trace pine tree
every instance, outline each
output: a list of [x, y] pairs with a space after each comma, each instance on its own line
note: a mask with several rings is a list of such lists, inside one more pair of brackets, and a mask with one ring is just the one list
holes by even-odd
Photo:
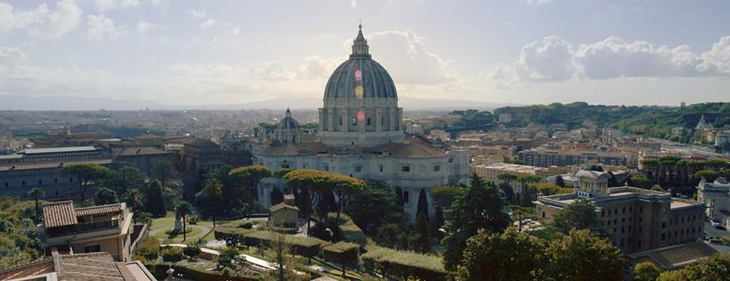
[[417, 252], [425, 253], [429, 252], [430, 248], [430, 237], [429, 233], [428, 220], [424, 214], [420, 214], [417, 219], [416, 224], [418, 235], [417, 239], [416, 239], [414, 247]]
[[556, 185], [561, 187], [565, 187], [565, 182], [563, 178], [561, 177], [563, 176], [558, 175], [556, 178], [555, 183]]

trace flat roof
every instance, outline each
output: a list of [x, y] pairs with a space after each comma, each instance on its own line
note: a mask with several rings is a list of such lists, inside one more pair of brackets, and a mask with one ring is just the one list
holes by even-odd
[[79, 146], [77, 147], [65, 147], [49, 148], [45, 148], [27, 149], [20, 153], [27, 155], [40, 154], [60, 153], [77, 152], [83, 152], [96, 151], [97, 149], [93, 146]]

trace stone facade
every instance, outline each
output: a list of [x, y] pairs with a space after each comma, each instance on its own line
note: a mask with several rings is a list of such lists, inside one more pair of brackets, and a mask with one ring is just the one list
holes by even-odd
[[612, 243], [626, 253], [633, 253], [696, 241], [702, 239], [705, 215], [703, 204], [696, 201], [671, 197], [669, 193], [648, 190], [625, 186], [621, 187], [607, 188], [608, 177], [606, 173], [590, 171], [582, 171], [577, 174], [580, 180], [578, 190], [573, 193], [539, 197], [536, 202], [536, 211], [538, 215], [545, 223], [552, 223], [556, 215], [566, 206], [578, 200], [592, 200], [596, 206], [596, 212], [603, 224], [612, 236]]

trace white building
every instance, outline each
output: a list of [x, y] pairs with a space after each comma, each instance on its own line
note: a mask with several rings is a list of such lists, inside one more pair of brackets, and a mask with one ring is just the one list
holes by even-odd
[[[434, 210], [429, 194], [430, 189], [450, 183], [467, 182], [469, 177], [471, 155], [466, 151], [444, 151], [433, 146], [429, 140], [421, 137], [403, 137], [403, 109], [398, 107], [398, 99], [395, 84], [385, 68], [371, 58], [366, 40], [360, 30], [354, 42], [350, 57], [335, 70], [328, 80], [324, 95], [324, 106], [319, 109], [319, 140], [315, 142], [277, 141], [255, 154], [255, 162], [275, 170], [283, 168], [314, 169], [335, 172], [366, 180], [379, 180], [387, 183], [404, 198], [404, 209], [410, 216], [411, 221], [415, 219], [420, 194], [425, 193], [430, 212]], [[282, 182], [272, 179], [264, 179], [258, 191], [259, 201], [265, 204], [271, 201], [270, 194], [274, 188], [283, 189]]]
[[707, 216], [715, 219], [719, 221], [724, 225], [730, 225], [730, 183], [728, 183], [727, 179], [721, 177], [712, 182], [706, 182], [704, 177], [697, 186], [698, 194], [697, 200], [702, 202], [706, 205]]

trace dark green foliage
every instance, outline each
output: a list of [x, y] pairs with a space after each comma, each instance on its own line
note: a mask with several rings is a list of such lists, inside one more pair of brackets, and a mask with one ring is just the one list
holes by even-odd
[[149, 261], [153, 261], [157, 259], [160, 253], [160, 245], [159, 241], [155, 238], [150, 236], [143, 240], [136, 248], [136, 254], [143, 257]]
[[433, 281], [448, 280], [449, 275], [444, 268], [440, 258], [435, 256], [395, 250], [386, 248], [375, 247], [361, 256], [363, 266], [367, 271], [379, 273], [386, 277], [394, 277], [400, 280], [426, 280]]
[[588, 169], [588, 170], [593, 171], [603, 172], [604, 171], [602, 166], [598, 165], [591, 165]]
[[479, 230], [483, 230], [489, 233], [502, 232], [510, 223], [510, 218], [503, 210], [505, 205], [500, 193], [499, 189], [492, 184], [487, 185], [481, 178], [474, 174], [471, 180], [471, 185], [463, 196], [458, 197], [447, 212], [447, 220], [445, 227], [447, 234], [442, 243], [445, 267], [450, 270], [455, 270], [462, 253], [466, 246], [466, 240], [470, 237], [476, 234]]
[[440, 206], [436, 206], [434, 214], [434, 218], [431, 221], [429, 226], [430, 230], [431, 236], [434, 237], [439, 240], [443, 238], [443, 234], [440, 230], [443, 226], [445, 222], [442, 208]]
[[166, 210], [165, 201], [163, 197], [163, 193], [162, 189], [160, 185], [157, 181], [153, 181], [148, 184], [145, 194], [146, 192], [145, 202], [146, 210], [155, 217], [164, 217], [166, 214]]
[[284, 194], [279, 189], [275, 188], [271, 191], [270, 195], [271, 201], [271, 205], [275, 205], [279, 203], [283, 202], [284, 198]]
[[417, 206], [417, 210], [416, 217], [423, 215], [428, 220], [429, 216], [428, 205], [428, 201], [425, 189], [421, 189], [419, 193], [418, 201]]
[[451, 187], [446, 186], [442, 187], [434, 188], [430, 190], [430, 194], [433, 201], [436, 206], [440, 206], [442, 209], [446, 209], [450, 208], [454, 200], [459, 196], [463, 195], [465, 189], [457, 187]]
[[597, 214], [595, 205], [591, 201], [585, 200], [579, 200], [562, 209], [559, 214], [555, 217], [553, 225], [560, 232], [567, 234], [573, 229], [584, 230], [589, 230], [598, 235], [606, 235], [606, 231], [604, 230]]
[[599, 279], [609, 281], [619, 281], [624, 280], [625, 262], [623, 253], [609, 242], [592, 235], [590, 231], [586, 230], [574, 230], [560, 239], [551, 242], [545, 252], [546, 259], [548, 260], [545, 270], [545, 278], [542, 280], [567, 281], [586, 281]]
[[727, 274], [730, 272], [730, 254], [725, 253], [715, 255], [707, 259], [703, 259], [680, 269], [662, 272], [657, 281], [730, 281], [730, 275]]
[[374, 235], [377, 228], [384, 224], [391, 223], [399, 223], [403, 222], [404, 214], [402, 208], [398, 206], [394, 195], [389, 186], [381, 182], [368, 182], [368, 186], [357, 191], [352, 197], [349, 204], [345, 208], [345, 214], [351, 217], [354, 223], [368, 235]]
[[193, 258], [199, 255], [201, 251], [201, 249], [198, 243], [190, 243], [192, 244], [188, 244], [183, 250], [183, 253], [187, 256], [191, 258]]
[[158, 181], [163, 189], [168, 187], [168, 183], [177, 175], [177, 171], [174, 167], [170, 161], [164, 160], [158, 160], [153, 163], [150, 171], [151, 177]]
[[185, 256], [180, 248], [167, 247], [169, 248], [165, 248], [159, 253], [162, 257], [162, 261], [167, 262], [178, 262], [182, 260]]
[[560, 187], [565, 187], [565, 182], [561, 175], [557, 175], [559, 176], [556, 176], [555, 184]]
[[309, 235], [325, 241], [331, 241], [335, 242], [343, 240], [342, 231], [338, 222], [334, 220], [325, 220], [315, 223], [309, 230]]
[[643, 262], [634, 266], [633, 273], [633, 281], [655, 281], [659, 276], [661, 272], [659, 268], [650, 262]]
[[98, 189], [97, 190], [94, 199], [96, 205], [101, 205], [117, 203], [119, 201], [117, 195], [117, 194], [114, 190], [107, 188], [103, 187]]
[[115, 191], [119, 197], [125, 197], [129, 191], [133, 189], [141, 189], [144, 187], [145, 177], [138, 169], [130, 165], [124, 165], [118, 169], [110, 171], [107, 176], [101, 179], [100, 186], [106, 187]]
[[461, 262], [458, 267], [457, 280], [472, 281], [483, 281], [522, 280], [527, 281], [536, 280], [540, 277], [542, 272], [541, 268], [545, 266], [544, 253], [547, 246], [545, 241], [522, 232], [517, 232], [513, 227], [501, 234], [488, 234], [483, 231], [468, 239], [467, 246]]
[[109, 169], [103, 166], [96, 164], [71, 164], [63, 167], [62, 173], [65, 175], [69, 175], [75, 177], [79, 185], [79, 191], [81, 202], [85, 201], [88, 188], [94, 186], [99, 180], [104, 178], [110, 173]]
[[631, 177], [630, 177], [627, 184], [630, 186], [636, 187], [644, 189], [650, 189], [656, 184], [647, 178], [640, 176], [633, 176]]
[[[704, 114], [707, 121], [717, 127], [722, 127], [730, 123], [730, 103], [701, 103], [699, 104], [693, 104], [683, 108], [679, 107], [665, 107], [655, 111], [648, 111], [631, 118], [624, 117], [619, 120], [614, 121], [618, 128], [623, 131], [652, 137], [665, 138], [671, 137], [671, 129], [680, 126], [686, 128], [694, 128]], [[692, 141], [691, 137], [684, 140]]]
[[583, 120], [589, 120], [595, 122], [598, 127], [603, 127], [617, 122], [623, 119], [629, 118], [650, 112], [660, 112], [665, 108], [654, 106], [622, 106], [590, 105], [584, 102], [575, 102], [567, 104], [555, 103], [547, 105], [535, 105], [515, 107], [505, 107], [494, 110], [494, 115], [506, 114], [513, 114], [513, 121], [510, 125], [522, 127], [526, 126], [531, 122], [543, 125], [560, 124], [566, 124], [569, 129], [577, 128], [583, 125]]
[[428, 218], [422, 214], [417, 217], [416, 222], [417, 238], [414, 244], [414, 248], [416, 252], [424, 253], [428, 253], [430, 250], [431, 242], [428, 224]]

